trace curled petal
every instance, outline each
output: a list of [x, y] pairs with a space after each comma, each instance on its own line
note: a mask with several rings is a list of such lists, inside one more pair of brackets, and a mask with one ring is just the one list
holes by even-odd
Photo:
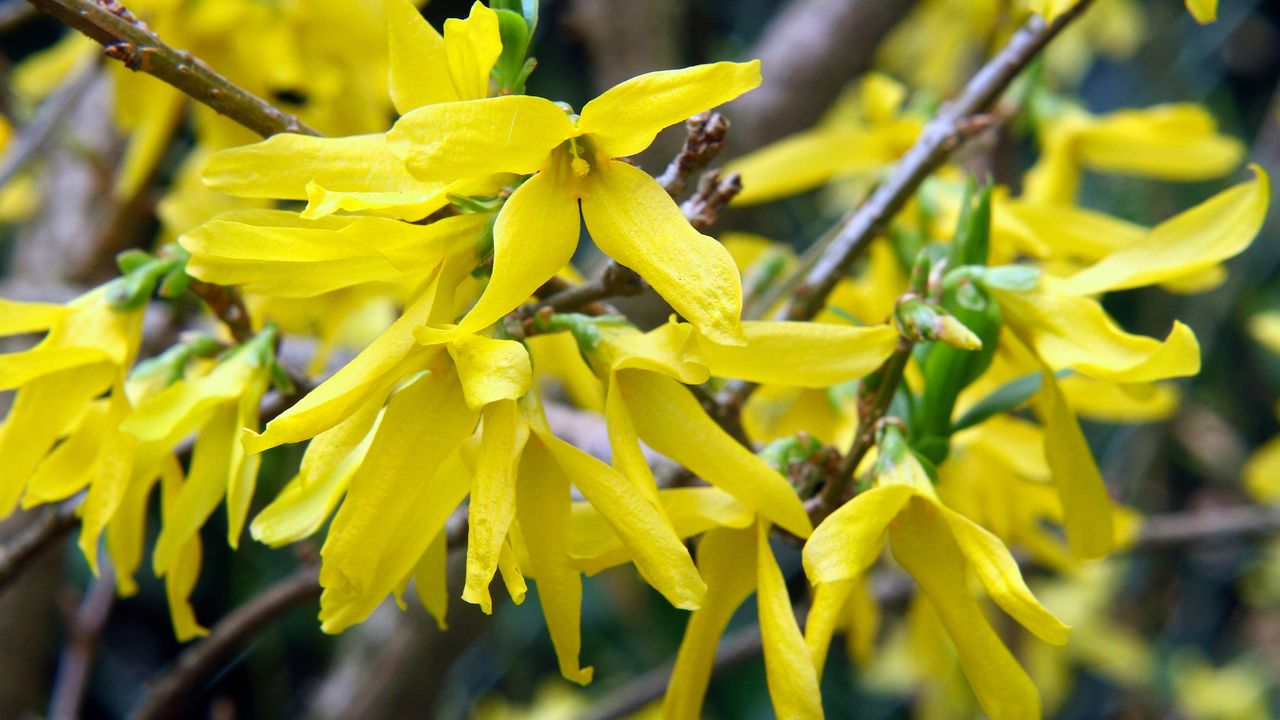
[[759, 60], [744, 63], [721, 62], [682, 69], [647, 73], [620, 83], [586, 104], [582, 110], [579, 126], [584, 133], [589, 133], [598, 151], [605, 156], [612, 158], [634, 155], [649, 146], [659, 131], [699, 113], [721, 105], [758, 86], [761, 80]]

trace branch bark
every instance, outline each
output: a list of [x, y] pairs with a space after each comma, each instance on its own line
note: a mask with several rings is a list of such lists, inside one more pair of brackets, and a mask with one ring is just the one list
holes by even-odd
[[0, 591], [21, 574], [25, 567], [45, 550], [78, 526], [79, 522], [76, 512], [80, 500], [78, 497], [58, 504], [46, 510], [32, 523], [26, 526], [0, 548]]
[[922, 182], [948, 159], [959, 145], [973, 119], [992, 105], [1011, 83], [1045, 46], [1092, 4], [1092, 0], [1080, 0], [1049, 25], [1035, 15], [1019, 29], [1004, 48], [976, 73], [959, 96], [943, 107], [927, 126], [887, 179], [842, 223], [839, 230], [794, 290], [793, 297], [783, 312], [783, 318], [791, 320], [809, 320], [817, 315], [839, 280], [849, 273], [854, 263], [910, 198]]
[[157, 720], [179, 716], [201, 685], [247, 642], [268, 625], [289, 610], [319, 598], [318, 569], [313, 566], [305, 566], [234, 611], [215, 626], [207, 637], [186, 649], [179, 657], [170, 671], [152, 685], [133, 716], [134, 720]]
[[189, 53], [167, 45], [122, 5], [113, 0], [28, 0], [35, 8], [56, 18], [102, 44], [107, 55], [124, 63], [128, 67], [154, 76], [247, 128], [264, 136], [285, 132], [313, 135], [319, 134], [296, 118], [235, 84]]
[[735, 153], [744, 153], [811, 126], [829, 106], [849, 81], [869, 68], [879, 42], [915, 3], [910, 0], [793, 0], [776, 17], [748, 56], [762, 59], [765, 80], [760, 87], [736, 100], [731, 107], [730, 115], [750, 121], [739, 123], [744, 131], [734, 137]]

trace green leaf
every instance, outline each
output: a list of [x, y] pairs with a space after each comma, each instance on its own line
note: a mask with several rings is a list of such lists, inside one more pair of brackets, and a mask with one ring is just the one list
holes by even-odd
[[[1012, 410], [1022, 405], [1043, 387], [1043, 377], [1041, 373], [1035, 372], [1005, 383], [971, 408], [952, 425], [952, 434], [977, 425], [995, 415]], [[1062, 370], [1055, 374], [1060, 379], [1070, 374], [1071, 370]]]
[[532, 35], [532, 29], [522, 14], [508, 9], [494, 9], [498, 19], [503, 49], [493, 69], [492, 73], [503, 94], [519, 94], [524, 92], [524, 81], [522, 71], [526, 64], [526, 56]]

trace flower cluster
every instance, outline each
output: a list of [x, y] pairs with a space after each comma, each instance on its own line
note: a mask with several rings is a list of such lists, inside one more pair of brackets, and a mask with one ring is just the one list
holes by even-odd
[[[1125, 331], [1103, 305], [1106, 294], [1150, 286], [1196, 294], [1223, 282], [1223, 262], [1243, 251], [1261, 229], [1271, 191], [1264, 170], [1148, 228], [1080, 205], [1080, 185], [1088, 172], [1177, 181], [1219, 179], [1239, 170], [1244, 150], [1200, 106], [1181, 104], [1096, 114], [1041, 84], [1019, 94], [1039, 159], [1018, 188], [968, 181], [960, 167], [946, 167], [919, 189], [812, 318], [775, 320], [807, 263], [786, 245], [739, 233], [714, 239], [693, 226], [669, 190], [630, 160], [664, 129], [729, 102], [761, 84], [760, 62], [721, 62], [638, 76], [577, 108], [525, 93], [537, 2], [481, 2], [437, 32], [409, 0], [369, 3], [138, 3], [149, 22], [261, 94], [305, 98], [304, 117], [334, 137], [281, 134], [253, 143], [225, 120], [196, 114], [196, 145], [162, 208], [169, 244], [121, 257], [121, 277], [64, 305], [0, 301], [0, 334], [45, 333], [31, 349], [0, 355], [0, 389], [18, 391], [0, 430], [0, 512], [82, 496], [80, 549], [96, 571], [103, 537], [123, 594], [135, 591], [151, 489], [159, 484], [162, 524], [150, 561], [165, 583], [180, 640], [205, 633], [188, 602], [201, 568], [201, 527], [223, 505], [232, 548], [247, 528], [255, 541], [282, 547], [320, 534], [320, 627], [341, 633], [411, 587], [443, 628], [450, 591], [446, 557], [466, 519], [464, 600], [492, 613], [495, 577], [518, 604], [533, 580], [563, 677], [585, 685], [594, 674], [579, 655], [583, 576], [628, 564], [675, 608], [692, 611], [662, 708], [668, 718], [698, 718], [720, 636], [741, 604], [754, 593], [770, 694], [779, 718], [822, 717], [819, 683], [834, 634], [847, 633], [855, 661], [872, 664], [880, 619], [872, 580], [895, 564], [920, 590], [908, 620], [941, 641], [948, 663], [918, 662], [925, 679], [943, 682], [958, 662], [981, 709], [996, 719], [1039, 716], [1037, 687], [990, 621], [986, 599], [1045, 644], [1065, 645], [1072, 629], [1039, 602], [1020, 565], [1071, 572], [1128, 544], [1141, 519], [1112, 500], [1078, 421], [1143, 422], [1167, 417], [1178, 400], [1170, 381], [1199, 372], [1197, 337], [1177, 320], [1162, 340]], [[820, 125], [735, 160], [725, 169], [742, 177], [737, 206], [771, 202], [820, 187], [835, 204], [885, 178], [925, 131], [934, 108], [887, 75], [871, 73], [854, 85]], [[162, 353], [140, 360], [144, 313], [154, 297], [182, 299], [193, 286], [235, 286], [246, 295], [251, 335], [190, 334]], [[182, 120], [183, 95], [151, 78], [117, 73], [120, 125], [132, 135], [117, 190], [138, 192]], [[556, 288], [587, 284], [571, 262], [584, 238], [655, 293], [671, 316], [643, 328], [596, 302], [555, 303]], [[306, 442], [299, 470], [256, 515], [251, 504], [264, 453]], [[570, 404], [599, 421], [609, 452], [592, 454], [559, 432], [549, 407]], [[281, 335], [314, 337], [313, 385], [291, 380], [279, 357]], [[777, 550], [786, 539], [801, 545], [807, 621], [800, 623]], [[75, 65], [83, 43], [70, 39], [28, 70], [33, 75]], [[959, 11], [942, 0], [919, 4], [932, 23]], [[296, 400], [263, 424], [264, 397]], [[1214, 3], [1187, 2], [1197, 20], [1211, 19]], [[1071, 3], [1031, 3], [1050, 20]], [[888, 50], [900, 59], [921, 51], [900, 40]], [[1258, 493], [1274, 495], [1267, 473], [1257, 474]], [[234, 23], [238, 44], [219, 42]], [[665, 472], [654, 453], [680, 466]]]

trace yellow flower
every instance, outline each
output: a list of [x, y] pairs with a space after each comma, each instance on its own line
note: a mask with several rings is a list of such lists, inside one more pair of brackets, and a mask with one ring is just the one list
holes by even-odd
[[710, 677], [719, 638], [738, 606], [755, 591], [757, 598], [758, 618], [765, 660], [766, 678], [775, 715], [780, 718], [809, 720], [823, 717], [817, 674], [795, 617], [784, 579], [769, 544], [770, 524], [762, 518], [749, 527], [742, 529], [718, 528], [704, 533], [698, 545], [698, 568], [707, 584], [707, 601], [689, 619], [663, 703], [663, 717], [682, 720], [698, 718]]
[[1026, 586], [1014, 558], [996, 536], [941, 503], [926, 472], [902, 441], [894, 442], [895, 430], [885, 431], [873, 474], [877, 486], [860, 494], [829, 516], [814, 532], [804, 547], [804, 569], [815, 585], [847, 581], [862, 576], [879, 556], [887, 540], [896, 559], [915, 579], [953, 641], [961, 663], [981, 705], [994, 718], [1039, 717], [1038, 692], [988, 622], [967, 587], [966, 570], [976, 576], [993, 600], [1020, 624], [1045, 641], [1058, 645], [1065, 644], [1070, 630], [1039, 603]]
[[1042, 153], [1040, 160], [1026, 173], [1024, 199], [1037, 203], [1071, 204], [1075, 200], [1083, 169], [1112, 173], [1179, 181], [1209, 179], [1222, 176], [1237, 167], [1244, 155], [1244, 146], [1239, 140], [1218, 133], [1215, 120], [1203, 107], [1191, 104], [1170, 104], [1135, 110], [1122, 110], [1103, 116], [1095, 116], [1075, 108], [1067, 108], [1044, 124], [1040, 134]]
[[458, 332], [472, 332], [486, 327], [530, 297], [533, 291], [570, 261], [580, 233], [579, 208], [597, 246], [620, 263], [638, 272], [673, 308], [711, 338], [727, 344], [740, 343], [741, 287], [731, 258], [720, 244], [694, 230], [665, 191], [643, 171], [617, 159], [643, 151], [662, 128], [725, 102], [759, 84], [759, 62], [742, 64], [719, 63], [644, 75], [622, 83], [585, 105], [580, 116], [570, 116], [557, 104], [539, 97], [513, 96], [424, 106], [402, 116], [387, 136], [393, 150], [403, 157], [411, 174], [423, 182], [451, 181], [500, 173], [533, 174], [507, 199], [494, 225], [494, 273], [482, 297], [458, 326]]
[[1260, 230], [1269, 200], [1269, 178], [1260, 168], [1255, 168], [1255, 179], [1225, 191], [1153, 228], [1142, 240], [1122, 247], [1090, 266], [1062, 280], [1042, 278], [1039, 288], [1028, 291], [995, 289], [1006, 325], [1017, 339], [1034, 353], [1034, 361], [1041, 366], [1044, 385], [1039, 408], [1047, 429], [1045, 453], [1063, 504], [1067, 535], [1074, 553], [1081, 558], [1101, 557], [1110, 551], [1114, 534], [1105, 486], [1054, 373], [1068, 368], [1094, 379], [1128, 383], [1146, 382], [1195, 374], [1200, 368], [1199, 347], [1191, 330], [1177, 321], [1165, 342], [1124, 333], [1090, 295], [1180, 279], [1200, 272], [1242, 251]]
[[[198, 577], [201, 559], [199, 531], [218, 505], [225, 500], [228, 522], [227, 543], [237, 548], [257, 480], [260, 456], [245, 453], [240, 441], [242, 430], [257, 428], [259, 405], [271, 378], [275, 332], [269, 329], [225, 357], [205, 374], [180, 381], [141, 401], [120, 427], [146, 449], [139, 454], [163, 455], [192, 432], [197, 433], [188, 474], [184, 481], [180, 472], [162, 472], [162, 527], [153, 552], [153, 570], [165, 579], [177, 635], [181, 641], [206, 633], [195, 621], [186, 599]], [[156, 470], [134, 478], [148, 487]], [[121, 499], [131, 491], [127, 485], [120, 492]], [[153, 463], [143, 463], [141, 467], [154, 469]]]
[[[125, 281], [119, 280], [86, 293], [64, 306], [0, 300], [0, 336], [45, 331], [45, 337], [29, 350], [0, 355], [0, 390], [18, 390], [12, 406], [0, 427], [0, 457], [5, 458], [5, 471], [0, 482], [0, 514], [7, 514], [13, 509], [42, 460], [49, 456], [56, 442], [79, 424], [96, 425], [101, 420], [96, 413], [119, 412], [119, 403], [124, 398], [124, 375], [136, 356], [141, 337], [142, 311], [116, 309], [111, 296]], [[66, 489], [55, 494], [72, 495], [90, 481], [86, 475], [53, 483]], [[110, 389], [117, 406], [94, 405], [90, 402]], [[48, 496], [48, 488], [37, 493]], [[96, 417], [84, 417], [87, 411]]]
[[838, 177], [875, 174], [895, 161], [913, 144], [923, 125], [921, 117], [903, 111], [902, 106], [907, 91], [905, 87], [884, 75], [873, 73], [863, 79], [850, 95], [856, 110], [825, 119], [814, 129], [794, 134], [737, 160], [726, 167], [726, 172], [738, 172], [743, 177], [743, 191], [733, 200], [738, 206], [765, 202], [811, 189]]
[[[215, 155], [204, 169], [204, 179], [211, 188], [240, 197], [307, 200], [303, 218], [319, 218], [338, 212], [370, 212], [416, 222], [447, 204], [450, 182], [425, 182], [412, 176], [398, 157], [391, 152], [382, 133], [329, 138], [281, 134], [251, 145], [225, 150]], [[389, 91], [397, 112], [403, 114], [424, 105], [486, 98], [489, 74], [502, 49], [496, 13], [476, 2], [467, 20], [446, 20], [443, 36], [429, 25], [410, 0], [384, 0], [388, 24], [390, 60]], [[458, 194], [473, 194], [459, 189]]]

